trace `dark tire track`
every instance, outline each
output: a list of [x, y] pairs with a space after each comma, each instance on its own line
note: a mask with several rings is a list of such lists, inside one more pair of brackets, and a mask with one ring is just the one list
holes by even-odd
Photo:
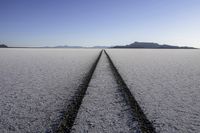
[[[108, 60], [110, 69], [109, 70], [116, 82], [117, 88], [115, 92], [111, 91], [109, 92], [108, 90], [108, 98], [110, 94], [112, 98], [107, 104], [113, 108], [114, 114], [113, 118], [118, 121], [119, 117], [115, 115], [117, 113], [120, 117], [122, 121], [116, 124], [116, 121], [111, 121], [111, 123], [114, 122], [116, 127], [117, 128], [119, 129], [117, 126], [120, 126], [120, 123], [123, 125], [122, 123], [127, 123], [127, 127], [125, 124], [125, 126], [121, 128], [122, 130], [124, 127], [125, 131], [128, 127], [128, 132], [134, 132], [155, 133], [155, 130], [151, 123], [147, 118], [140, 107], [122, 78], [117, 69], [113, 63], [110, 57], [105, 50], [102, 50], [99, 55], [86, 77], [84, 79], [82, 83], [77, 90], [77, 91], [73, 97], [70, 104], [67, 107], [67, 109], [64, 114], [63, 119], [59, 126], [55, 131], [55, 132], [64, 133], [70, 133], [73, 126], [73, 132], [82, 131], [80, 132], [86, 131], [87, 133], [87, 128], [85, 131], [84, 126], [89, 127], [94, 126], [91, 123], [86, 120], [86, 125], [85, 122], [85, 118], [78, 118], [76, 118], [81, 116], [82, 115], [77, 116], [79, 113], [84, 114], [84, 113], [83, 109], [79, 110], [82, 104], [82, 100], [86, 97], [86, 105], [83, 100], [83, 104], [87, 107], [91, 101], [92, 103], [94, 99], [87, 98], [86, 91], [92, 92], [91, 91], [91, 87], [88, 91], [87, 87], [88, 88], [97, 65], [99, 61], [102, 56], [102, 51], [104, 51]], [[104, 128], [107, 128], [109, 132], [113, 132], [114, 131], [110, 127], [110, 125], [106, 126], [108, 124], [106, 124], [102, 122], [101, 129], [97, 128], [99, 132], [100, 131], [107, 132]], [[86, 115], [91, 114], [90, 109], [93, 109], [90, 107], [87, 108], [90, 110], [84, 110], [86, 111]], [[78, 119], [79, 123], [73, 123]], [[118, 108], [119, 109], [121, 110], [118, 111], [114, 111]], [[96, 117], [91, 118], [95, 121]], [[97, 87], [99, 85], [98, 84], [99, 80], [97, 83]], [[103, 118], [105, 121], [106, 122], [106, 118]], [[100, 113], [101, 117], [102, 117], [101, 111]], [[109, 113], [112, 115], [113, 112]], [[98, 97], [101, 99], [101, 96]], [[98, 101], [95, 103], [98, 104]], [[105, 110], [102, 111], [105, 113]], [[122, 115], [119, 112], [121, 111]], [[79, 119], [82, 119], [81, 122]], [[118, 106], [120, 105], [121, 107]], [[77, 128], [78, 130], [75, 129]]]
[[67, 109], [63, 114], [63, 118], [60, 123], [59, 126], [52, 132], [61, 133], [69, 133], [73, 125], [74, 121], [76, 117], [81, 104], [84, 97], [86, 91], [88, 87], [88, 85], [95, 70], [97, 63], [98, 63], [103, 51], [102, 49], [101, 51], [95, 62], [93, 64], [90, 70], [85, 77], [82, 82], [79, 86], [77, 90], [74, 95], [70, 101], [70, 102], [66, 108]]
[[138, 122], [136, 118], [135, 120], [134, 112], [132, 112], [131, 106], [127, 103], [123, 96], [121, 92], [121, 87], [117, 82], [114, 76], [108, 59], [104, 52], [102, 55], [97, 66], [90, 82], [88, 88], [84, 97], [76, 119], [71, 131], [73, 133], [91, 133], [96, 132], [101, 133], [99, 132], [119, 133], [123, 132], [130, 133], [140, 133], [142, 132], [139, 126], [138, 127]]
[[140, 128], [143, 131], [141, 132], [148, 133], [156, 133], [155, 129], [150, 121], [149, 121], [144, 113], [136, 100], [130, 91], [130, 90], [127, 86], [123, 79], [119, 73], [112, 60], [106, 51], [104, 49], [106, 56], [107, 54], [107, 57], [109, 61], [110, 65], [112, 69], [112, 71], [115, 76], [117, 82], [120, 86], [121, 88], [121, 92], [123, 96], [126, 100], [126, 102], [130, 105], [132, 110], [134, 113], [135, 117], [137, 120], [139, 124]]

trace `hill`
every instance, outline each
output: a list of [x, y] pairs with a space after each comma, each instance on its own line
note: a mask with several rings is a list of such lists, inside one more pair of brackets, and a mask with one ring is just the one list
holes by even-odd
[[0, 44], [0, 48], [7, 48], [9, 47], [4, 44]]
[[128, 45], [122, 46], [115, 46], [112, 48], [141, 48], [156, 49], [197, 49], [193, 47], [188, 47], [186, 46], [182, 47], [170, 45], [165, 45], [167, 44], [161, 45], [157, 43], [147, 42], [135, 42], [133, 43]]

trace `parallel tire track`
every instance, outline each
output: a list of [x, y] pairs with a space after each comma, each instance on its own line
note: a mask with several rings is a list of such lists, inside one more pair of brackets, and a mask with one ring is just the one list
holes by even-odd
[[100, 133], [101, 132], [118, 133], [122, 132], [131, 133], [142, 133], [142, 132], [139, 125], [134, 113], [131, 108], [131, 106], [127, 103], [121, 90], [122, 90], [121, 85], [118, 84], [116, 80], [115, 75], [113, 74], [111, 66], [107, 57], [104, 52], [102, 55], [97, 66], [90, 82], [88, 88], [84, 97], [80, 108], [73, 126], [71, 130], [72, 133], [78, 133], [83, 132], [92, 133], [96, 132]]
[[77, 90], [74, 95], [70, 101], [71, 103], [67, 106], [67, 110], [64, 113], [63, 118], [57, 129], [54, 130], [54, 132], [59, 133], [69, 133], [73, 125], [74, 121], [76, 117], [81, 104], [89, 83], [96, 67], [97, 63], [98, 63], [100, 58], [103, 51], [102, 49], [98, 57], [92, 66], [90, 70], [85, 77], [82, 82], [79, 86]]
[[104, 49], [105, 54], [106, 54], [108, 59], [111, 66], [112, 71], [115, 77], [117, 82], [121, 87], [122, 89], [121, 88], [121, 93], [122, 93], [126, 101], [131, 107], [131, 108], [136, 115], [137, 116], [135, 116], [137, 120], [142, 131], [142, 132], [147, 133], [156, 133], [155, 130], [155, 129], [150, 121], [149, 121], [144, 113], [136, 100], [130, 91], [130, 90], [127, 86], [123, 79], [119, 73], [113, 62], [107, 52]]
[[139, 124], [139, 126], [142, 132], [147, 133], [155, 133], [155, 129], [152, 124], [147, 118], [145, 114], [143, 112], [141, 108], [132, 94], [121, 76], [118, 71], [113, 62], [108, 54], [105, 50], [102, 50], [99, 55], [98, 57], [92, 66], [90, 70], [82, 82], [81, 86], [80, 84], [76, 92], [72, 98], [71, 102], [68, 106], [66, 111], [65, 112], [62, 120], [59, 126], [54, 132], [61, 133], [70, 133], [70, 131], [73, 125], [79, 110], [81, 104], [84, 97], [89, 84], [93, 74], [101, 56], [103, 51], [104, 51], [109, 61], [110, 65], [111, 68], [117, 82], [120, 85], [121, 89], [121, 94], [129, 105], [134, 113], [133, 115], [135, 116]]

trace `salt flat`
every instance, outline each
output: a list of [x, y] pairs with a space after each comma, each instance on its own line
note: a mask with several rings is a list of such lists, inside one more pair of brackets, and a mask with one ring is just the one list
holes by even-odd
[[136, 99], [140, 105], [147, 117], [153, 124], [157, 132], [168, 133], [200, 133], [200, 60], [200, 50], [164, 50], [142, 49], [109, 49], [105, 51], [107, 51], [121, 75], [130, 89], [133, 95]]
[[[99, 49], [13, 49], [0, 49], [0, 132], [53, 132], [58, 126], [62, 119], [67, 107], [70, 103], [79, 86], [82, 82], [84, 78], [90, 70], [100, 53]], [[179, 133], [189, 132], [196, 133], [200, 132], [200, 61], [200, 50], [182, 50], [126, 49], [108, 49], [106, 50], [131, 92], [136, 101], [138, 102], [144, 113], [154, 126], [157, 132], [168, 133]], [[88, 89], [78, 112], [72, 131], [76, 132], [80, 132], [84, 131], [89, 132], [115, 132], [119, 131], [126, 132], [135, 132], [140, 131], [137, 126], [137, 122], [132, 121], [134, 118], [134, 112], [132, 112], [128, 102], [126, 103], [120, 93], [120, 87], [116, 82], [118, 79], [114, 76], [107, 60], [103, 54], [89, 84]]]
[[13, 49], [0, 49], [0, 132], [41, 132], [52, 131], [52, 128], [57, 126], [60, 121], [63, 112], [70, 99], [73, 95], [76, 90], [84, 77], [89, 70], [99, 54], [100, 50], [96, 49], [19, 49], [21, 48], [16, 49], [12, 48]]
[[108, 59], [105, 54], [106, 53], [102, 53], [102, 55], [98, 63], [91, 80], [87, 89], [85, 97], [84, 97], [76, 119], [74, 125], [72, 129], [72, 133], [78, 133], [82, 132], [87, 133], [120, 133], [122, 132], [139, 133], [143, 132], [140, 129], [138, 122], [135, 116], [135, 114], [132, 110], [130, 105], [128, 104], [123, 96], [122, 91], [123, 91], [121, 87], [117, 82], [114, 75], [112, 70]]

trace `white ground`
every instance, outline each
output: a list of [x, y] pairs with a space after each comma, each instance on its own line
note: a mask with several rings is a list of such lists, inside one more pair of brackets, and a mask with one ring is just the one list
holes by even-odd
[[48, 129], [50, 130], [52, 125], [58, 124], [60, 117], [61, 119], [62, 112], [65, 108], [68, 101], [73, 95], [73, 94], [78, 87], [86, 73], [87, 73], [99, 54], [100, 50], [96, 49], [88, 50], [90, 49], [0, 49], [0, 132], [38, 132], [44, 132]]
[[132, 93], [142, 108], [149, 119], [153, 124], [156, 128], [156, 132], [169, 133], [200, 133], [200, 50], [155, 50], [151, 49], [147, 50], [141, 49], [134, 50], [130, 49], [107, 49], [108, 52], [111, 58], [130, 89], [131, 89]]
[[83, 100], [76, 119], [74, 125], [72, 129], [72, 133], [128, 133], [139, 133], [141, 132], [139, 128], [138, 123], [134, 117], [131, 108], [126, 102], [121, 93], [121, 89], [116, 80], [113, 74], [108, 60], [104, 52], [102, 55], [97, 66], [90, 82], [85, 96]]

